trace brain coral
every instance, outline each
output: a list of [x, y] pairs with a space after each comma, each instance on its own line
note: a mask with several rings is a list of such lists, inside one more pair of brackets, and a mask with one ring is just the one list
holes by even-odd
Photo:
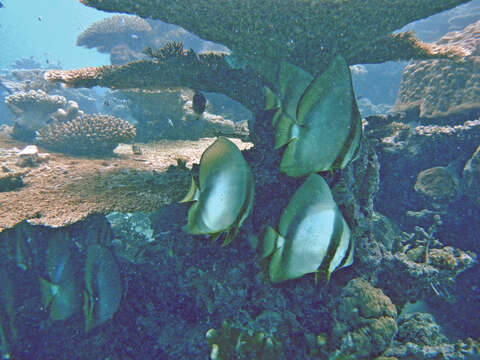
[[455, 119], [461, 115], [467, 114], [472, 117], [480, 115], [480, 21], [468, 26], [462, 31], [448, 33], [436, 42], [437, 45], [448, 46], [460, 46], [470, 51], [470, 55], [462, 62], [454, 62], [446, 59], [438, 60], [414, 61], [405, 67], [398, 97], [394, 107], [392, 111], [419, 111], [419, 116], [424, 119], [439, 118], [446, 120], [450, 118]]
[[136, 133], [134, 126], [123, 120], [110, 115], [94, 114], [85, 114], [79, 116], [72, 120], [64, 123], [57, 122], [39, 130], [37, 133], [37, 140], [38, 144], [50, 149], [61, 152], [79, 155], [103, 155], [111, 153], [120, 142], [125, 142], [135, 137]]
[[97, 48], [98, 52], [110, 53], [113, 48], [121, 44], [127, 44], [132, 48], [137, 48], [137, 43], [140, 50], [145, 45], [138, 41], [139, 37], [152, 30], [148, 22], [138, 16], [124, 15], [114, 15], [114, 16], [97, 21], [80, 34], [77, 39], [77, 45], [89, 48]]
[[340, 358], [351, 359], [362, 359], [366, 358], [371, 359], [379, 355], [388, 348], [397, 331], [396, 318], [397, 320], [397, 312], [395, 307], [389, 298], [379, 289], [374, 287], [366, 281], [360, 278], [357, 278], [350, 281], [345, 287], [342, 292], [335, 315], [336, 322], [332, 331], [333, 341], [337, 348], [336, 353]]

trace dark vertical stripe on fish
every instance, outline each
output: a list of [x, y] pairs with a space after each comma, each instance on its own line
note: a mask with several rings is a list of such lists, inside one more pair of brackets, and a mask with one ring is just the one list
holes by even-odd
[[[353, 142], [361, 129], [361, 123], [358, 127], [358, 119], [360, 114], [357, 108], [356, 102], [354, 97], [352, 103], [351, 114], [350, 127], [349, 132], [341, 149], [337, 157], [334, 161], [331, 166], [332, 169], [341, 169], [342, 164], [348, 153]], [[359, 150], [355, 149], [355, 153]]]
[[323, 275], [323, 274], [328, 277], [329, 268], [332, 261], [336, 253], [340, 243], [344, 229], [344, 224], [342, 216], [335, 212], [333, 231], [331, 235], [328, 248], [327, 253], [322, 262], [319, 268], [318, 272]]
[[338, 267], [339, 268], [341, 268], [343, 266], [344, 266], [353, 250], [353, 241], [351, 236], [350, 234], [349, 242], [347, 250]]

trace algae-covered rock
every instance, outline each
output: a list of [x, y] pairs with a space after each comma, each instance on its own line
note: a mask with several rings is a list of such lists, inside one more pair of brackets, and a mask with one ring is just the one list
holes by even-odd
[[454, 200], [459, 194], [459, 181], [446, 167], [434, 167], [422, 171], [418, 174], [414, 189], [426, 199], [427, 203], [431, 203], [434, 205], [440, 206], [445, 205]]
[[225, 321], [219, 331], [212, 329], [208, 330], [205, 336], [208, 343], [211, 349], [209, 360], [228, 360], [235, 359], [239, 360], [243, 359], [270, 360], [280, 360], [285, 359], [281, 344], [274, 338], [267, 335], [262, 332], [257, 332], [236, 326], [232, 323]]
[[477, 359], [480, 354], [480, 347], [478, 342], [470, 338], [463, 340], [459, 340], [453, 345], [442, 332], [441, 328], [436, 322], [431, 314], [415, 312], [399, 318], [399, 331], [392, 345], [384, 354], [399, 360], [416, 360], [433, 359], [456, 360]]
[[397, 312], [395, 307], [389, 298], [383, 293], [381, 289], [375, 288], [368, 282], [360, 278], [357, 278], [350, 281], [343, 290], [338, 302], [335, 315], [335, 323], [332, 333], [332, 339], [336, 349], [333, 353], [337, 356], [343, 356], [350, 359], [368, 359], [379, 355], [388, 348], [397, 331], [397, 323], [396, 325]]

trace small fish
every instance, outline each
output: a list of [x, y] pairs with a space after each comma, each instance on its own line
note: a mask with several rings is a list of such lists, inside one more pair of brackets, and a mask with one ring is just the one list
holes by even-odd
[[174, 125], [173, 121], [169, 118], [168, 119], [168, 124], [172, 127], [174, 127]]
[[40, 16], [38, 18], [39, 23], [40, 22], [44, 19]]
[[139, 38], [138, 35], [134, 34], [132, 34], [130, 35], [132, 39], [138, 39]]
[[196, 114], [200, 115], [205, 111], [206, 105], [206, 99], [204, 95], [200, 92], [199, 91], [195, 91], [192, 102], [192, 105], [193, 109]]
[[4, 6], [2, 2], [0, 2], [0, 8], [3, 8]]
[[109, 107], [111, 105], [110, 100], [106, 99], [105, 99], [103, 103], [104, 108], [105, 107]]

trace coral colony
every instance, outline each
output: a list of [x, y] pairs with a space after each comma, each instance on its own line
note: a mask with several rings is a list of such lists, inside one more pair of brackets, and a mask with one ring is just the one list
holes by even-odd
[[[203, 116], [208, 102], [202, 92], [219, 92], [239, 101], [255, 115], [249, 125], [253, 148], [243, 152], [232, 141], [221, 135], [205, 149], [191, 174], [191, 185], [181, 203], [189, 203], [188, 215], [183, 205], [155, 216], [168, 225], [163, 232], [152, 236], [158, 229], [142, 229], [144, 225], [116, 227], [114, 246], [120, 247], [122, 234], [128, 233], [124, 252], [133, 247], [140, 233], [149, 238], [147, 246], [124, 258], [138, 258], [142, 252], [157, 254], [159, 259], [145, 261], [145, 268], [166, 267], [152, 286], [129, 284], [139, 292], [128, 293], [114, 252], [104, 241], [113, 235], [100, 224], [98, 234], [79, 240], [59, 232], [41, 246], [20, 233], [15, 242], [16, 262], [25, 271], [42, 268], [39, 280], [42, 303], [51, 321], [76, 319], [83, 308], [84, 331], [95, 334], [119, 312], [131, 310], [121, 302], [137, 305], [145, 313], [156, 314], [180, 306], [178, 329], [194, 329], [187, 338], [205, 334], [206, 345], [183, 346], [176, 341], [155, 340], [156, 348], [168, 349], [173, 358], [188, 358], [187, 352], [210, 349], [210, 359], [419, 359], [430, 350], [437, 358], [462, 359], [479, 352], [479, 343], [471, 338], [453, 345], [436, 330], [433, 318], [421, 315], [399, 317], [410, 301], [420, 306], [429, 293], [450, 300], [448, 289], [454, 278], [476, 262], [475, 254], [444, 245], [435, 238], [447, 205], [459, 196], [459, 177], [452, 172], [453, 165], [420, 171], [414, 189], [434, 207], [433, 226], [417, 226], [415, 235], [408, 236], [373, 210], [373, 198], [379, 187], [379, 162], [365, 134], [353, 89], [349, 65], [413, 58], [453, 62], [472, 54], [472, 50], [448, 38], [431, 45], [420, 42], [411, 32], [391, 34], [410, 22], [468, 2], [464, 0], [348, 1], [245, 0], [234, 2], [177, 0], [174, 7], [170, 0], [80, 0], [84, 5], [107, 11], [139, 15], [116, 15], [93, 25], [78, 38], [78, 44], [112, 54], [132, 55], [129, 62], [115, 61], [109, 66], [47, 71], [43, 78], [75, 88], [101, 86], [117, 89], [157, 89], [184, 87], [193, 89], [192, 108], [197, 117]], [[48, 149], [77, 155], [110, 154], [118, 144], [135, 138], [135, 127], [112, 115], [84, 114], [64, 99], [36, 90], [8, 96], [7, 101], [21, 126], [34, 133], [36, 142]], [[142, 18], [157, 19], [184, 27], [203, 38], [224, 44], [230, 51], [198, 53], [173, 40], [158, 48], [138, 45], [154, 25]], [[15, 342], [14, 286], [9, 274], [0, 267], [0, 279], [5, 291], [0, 297], [0, 352], [6, 356]], [[420, 106], [424, 116], [451, 111], [451, 107], [427, 108], [407, 86], [432, 65], [423, 62], [407, 67], [398, 107]], [[176, 335], [163, 334], [161, 317], [141, 315], [133, 321], [136, 329], [149, 329], [160, 338]], [[436, 333], [436, 340], [424, 340], [433, 346], [425, 350], [418, 339], [402, 340], [397, 334], [409, 338], [409, 329], [419, 325]], [[223, 248], [202, 247], [190, 238], [222, 239]], [[42, 123], [29, 112], [34, 107], [53, 122]], [[185, 291], [174, 302], [171, 288]], [[182, 232], [178, 223], [178, 214], [187, 220]], [[105, 34], [115, 35], [115, 42], [105, 42]], [[44, 248], [43, 263], [34, 255]], [[140, 277], [135, 271], [125, 270], [131, 278]], [[408, 124], [387, 125], [403, 130]], [[475, 168], [476, 154], [467, 165]], [[174, 284], [180, 272], [182, 287]], [[185, 170], [185, 162], [180, 159], [178, 168]], [[184, 305], [190, 297], [196, 306]]]

